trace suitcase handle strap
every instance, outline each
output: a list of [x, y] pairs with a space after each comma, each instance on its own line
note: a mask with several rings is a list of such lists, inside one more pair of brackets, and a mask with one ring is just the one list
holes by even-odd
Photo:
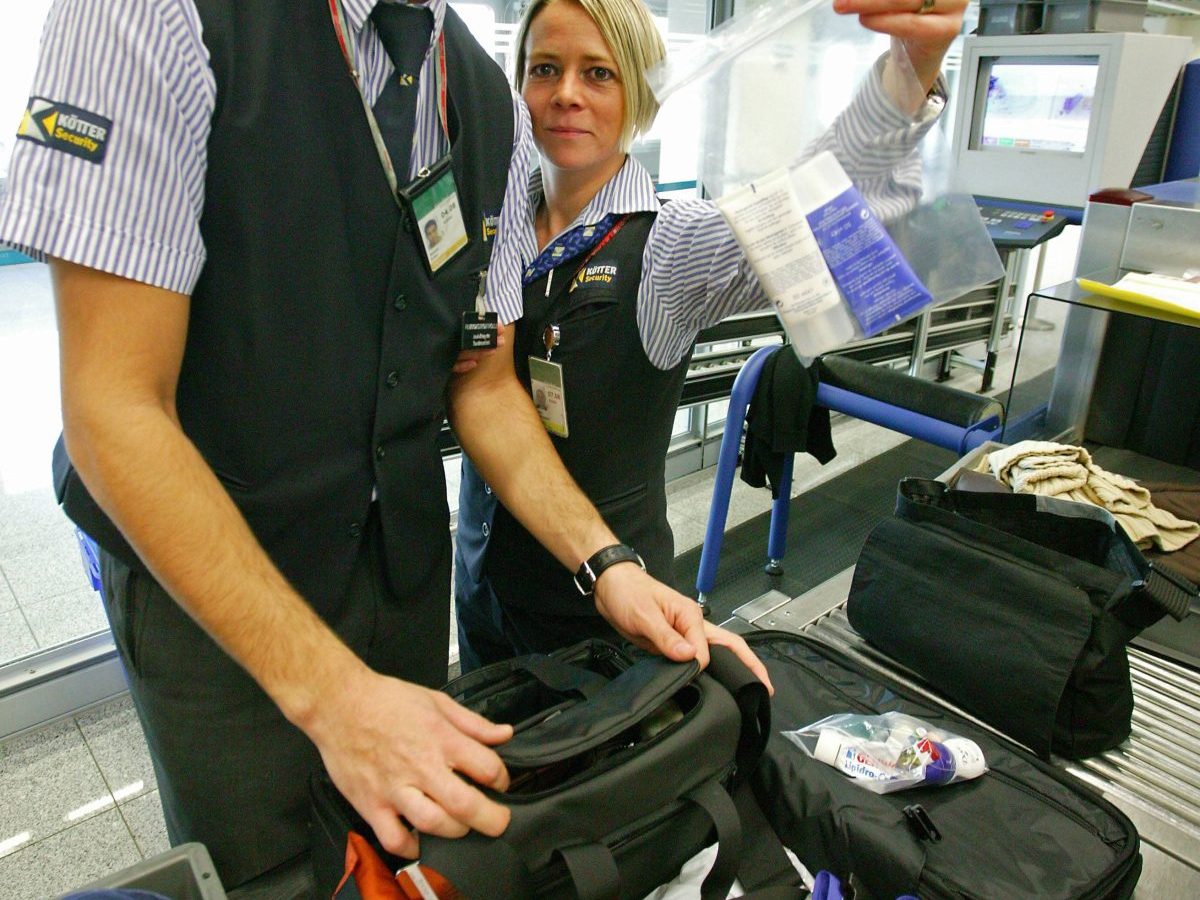
[[[443, 876], [465, 897], [532, 897], [536, 894], [529, 871], [515, 850], [502, 838], [488, 838], [474, 831], [462, 838], [451, 840], [422, 840], [422, 863]], [[682, 797], [703, 809], [712, 821], [719, 843], [717, 857], [701, 888], [702, 900], [724, 900], [736, 876], [741, 854], [742, 830], [736, 807], [726, 790], [715, 780], [708, 780]], [[563, 859], [580, 900], [610, 900], [619, 896], [618, 868], [609, 849], [602, 844], [581, 842], [558, 848], [555, 853]]]
[[736, 656], [729, 648], [713, 644], [710, 648], [710, 663], [707, 673], [725, 688], [733, 697], [738, 706], [742, 721], [740, 736], [736, 758], [738, 777], [746, 777], [754, 769], [765, 748], [770, 735], [770, 699], [766, 687]]
[[[717, 834], [718, 846], [717, 856], [701, 887], [701, 900], [725, 900], [736, 877], [741, 858], [742, 830], [737, 809], [729, 795], [716, 781], [709, 780], [683, 796], [704, 810], [712, 821]], [[611, 851], [605, 846], [595, 842], [560, 848], [557, 852], [567, 865], [580, 900], [612, 900], [620, 894], [619, 872]]]

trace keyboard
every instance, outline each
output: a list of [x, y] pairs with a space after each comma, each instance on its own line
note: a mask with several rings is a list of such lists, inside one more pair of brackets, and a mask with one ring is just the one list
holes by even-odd
[[981, 215], [988, 232], [994, 243], [999, 249], [1029, 249], [1061, 233], [1068, 223], [1066, 218], [1048, 209], [1042, 212], [1030, 212], [977, 203]]

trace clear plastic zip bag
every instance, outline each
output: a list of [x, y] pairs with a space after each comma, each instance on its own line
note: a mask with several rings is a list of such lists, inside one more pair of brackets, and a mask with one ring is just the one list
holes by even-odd
[[938, 786], [976, 778], [987, 772], [987, 766], [981, 748], [973, 741], [894, 710], [880, 715], [836, 714], [797, 730], [781, 733], [811, 757], [834, 768], [869, 791], [880, 794], [922, 786]]
[[[892, 57], [885, 86], [894, 106], [910, 111], [923, 108], [925, 92], [907, 60], [902, 43], [863, 28], [853, 16], [836, 15], [829, 0], [768, 0], [722, 25], [650, 73], [650, 84], [661, 103], [676, 103], [698, 110], [701, 118], [698, 176], [709, 194], [719, 201], [801, 356], [813, 356], [853, 339], [873, 335], [932, 306], [949, 302], [1003, 277], [1004, 270], [971, 195], [951, 190], [951, 152], [943, 132], [935, 123], [921, 139], [916, 153], [900, 166], [883, 150], [857, 155], [844, 149], [859, 132], [842, 113], [854, 103], [866, 79], [883, 80], [885, 52]], [[829, 200], [838, 181], [823, 181], [811, 171], [830, 172], [827, 164], [812, 165], [823, 150], [832, 152], [872, 216], [893, 242], [916, 284], [869, 233], [840, 233], [840, 248], [832, 252], [811, 215], [818, 200]], [[764, 186], [787, 194], [779, 178], [785, 174], [795, 203], [788, 216], [753, 197]], [[822, 274], [800, 238], [796, 212], [812, 226], [829, 270]], [[727, 208], [741, 206], [759, 225], [754, 234], [742, 234]], [[841, 201], [834, 224], [862, 214], [860, 207]], [[849, 281], [867, 286], [864, 297], [850, 297]], [[878, 107], [859, 99], [858, 117]], [[857, 248], [870, 245], [874, 256], [854, 258]], [[853, 278], [837, 268], [849, 264]]]

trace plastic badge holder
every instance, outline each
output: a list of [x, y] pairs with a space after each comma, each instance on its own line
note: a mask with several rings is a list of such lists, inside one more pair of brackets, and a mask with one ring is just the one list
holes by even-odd
[[[838, 16], [826, 0], [814, 0], [796, 5], [793, 0], [768, 0], [748, 13], [736, 16], [649, 73], [650, 83], [660, 103], [694, 107], [701, 117], [698, 176], [711, 196], [721, 199], [762, 178], [796, 170], [820, 151], [834, 148], [830, 129], [889, 46], [889, 38], [862, 28], [855, 16]], [[932, 298], [924, 307], [944, 304], [1003, 277], [1004, 270], [970, 193], [951, 191], [951, 153], [943, 131], [945, 117], [921, 141], [921, 185], [911, 184], [913, 202], [907, 210], [871, 208]], [[819, 328], [788, 330], [792, 335], [808, 332], [809, 347], [796, 349], [803, 356], [812, 356], [902, 322], [902, 318], [883, 323], [876, 331], [866, 331], [859, 321], [823, 322]], [[891, 90], [905, 99], [910, 110], [919, 107], [924, 93], [898, 41], [891, 45], [900, 77]], [[873, 173], [847, 170], [852, 183], [861, 190]]]

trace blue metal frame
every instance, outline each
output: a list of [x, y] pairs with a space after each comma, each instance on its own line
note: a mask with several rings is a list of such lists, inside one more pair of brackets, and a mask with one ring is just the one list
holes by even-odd
[[[712, 499], [696, 581], [699, 602], [703, 605], [714, 584], [742, 436], [742, 423], [767, 358], [773, 353], [787, 348], [765, 347], [753, 354], [739, 372], [732, 387], [716, 469]], [[996, 414], [966, 428], [826, 384], [819, 384], [816, 396], [817, 402], [827, 408], [900, 432], [962, 455], [998, 435], [1002, 428], [1001, 417]], [[773, 504], [768, 544], [767, 572], [777, 575], [785, 552], [794, 457], [785, 460], [778, 495]]]

